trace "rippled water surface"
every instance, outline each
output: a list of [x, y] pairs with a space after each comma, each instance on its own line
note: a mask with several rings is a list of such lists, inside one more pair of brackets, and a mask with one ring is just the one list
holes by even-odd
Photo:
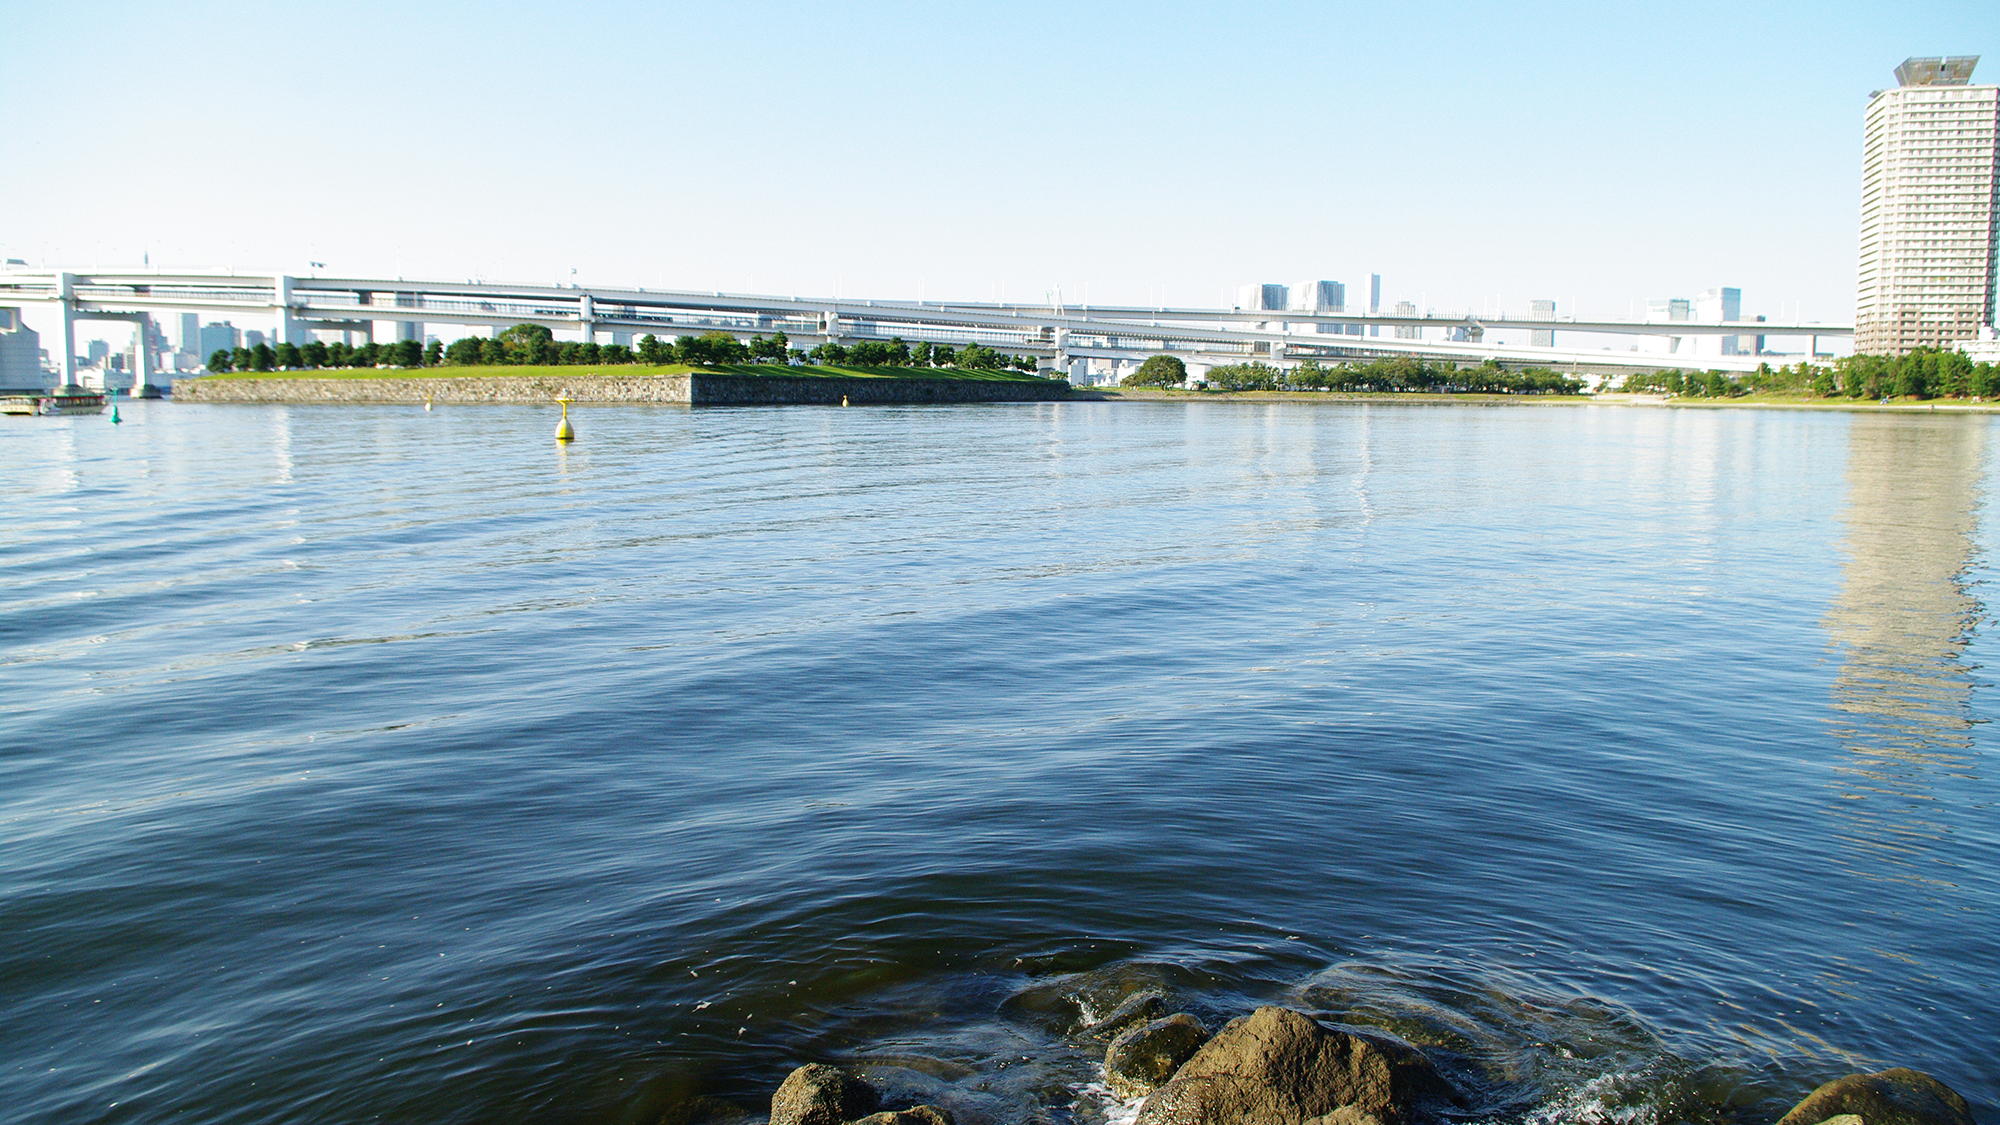
[[753, 1119], [790, 1065], [846, 1059], [973, 1122], [1101, 1122], [1092, 1049], [1068, 1033], [1096, 1010], [1147, 986], [1214, 1020], [1270, 999], [1397, 1031], [1441, 1058], [1479, 1121], [1766, 1122], [1825, 1077], [1895, 1063], [1932, 1071], [1991, 1117], [2000, 1098], [2000, 832], [1992, 718], [1993, 424], [1984, 418], [1643, 409], [1086, 403], [869, 409], [588, 409], [568, 450], [538, 408], [256, 408], [134, 403], [108, 418], [0, 419], [0, 774], [0, 1116], [43, 1122], [731, 1122]]

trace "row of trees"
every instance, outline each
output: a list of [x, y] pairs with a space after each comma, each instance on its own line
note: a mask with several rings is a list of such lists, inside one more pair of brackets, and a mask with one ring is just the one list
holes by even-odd
[[[1580, 394], [1582, 382], [1542, 367], [1508, 371], [1492, 361], [1466, 368], [1450, 363], [1430, 363], [1411, 357], [1395, 357], [1357, 364], [1324, 365], [1311, 359], [1287, 370], [1257, 361], [1212, 367], [1205, 377], [1206, 384], [1225, 390], [1325, 390], [1329, 391], [1533, 394]], [[1128, 386], [1178, 386], [1186, 379], [1185, 365], [1175, 356], [1153, 356], [1122, 382]]]
[[1972, 362], [1962, 351], [1922, 348], [1902, 356], [1852, 355], [1835, 360], [1830, 366], [1803, 362], [1774, 369], [1764, 363], [1755, 372], [1734, 376], [1717, 371], [1699, 372], [1672, 371], [1637, 373], [1627, 376], [1620, 389], [1695, 397], [1734, 397], [1749, 394], [1765, 394], [1848, 399], [2000, 397], [2000, 365]]
[[435, 341], [425, 345], [414, 341], [353, 345], [325, 342], [260, 344], [250, 348], [218, 349], [207, 359], [210, 372], [343, 368], [538, 365], [688, 364], [698, 366], [739, 363], [815, 364], [1035, 371], [1034, 357], [1009, 355], [975, 343], [956, 348], [924, 342], [913, 346], [898, 338], [886, 342], [864, 341], [846, 345], [826, 343], [807, 351], [792, 348], [786, 334], [756, 335], [746, 342], [720, 331], [668, 340], [648, 333], [635, 348], [617, 344], [555, 340], [549, 327], [519, 323], [491, 337], [465, 337], [447, 346]]

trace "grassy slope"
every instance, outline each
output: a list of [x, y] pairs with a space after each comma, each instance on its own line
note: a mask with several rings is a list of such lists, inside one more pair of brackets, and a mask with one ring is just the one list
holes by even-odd
[[696, 372], [795, 378], [864, 378], [996, 381], [1040, 381], [1037, 376], [1021, 373], [876, 366], [816, 366], [794, 367], [778, 364], [732, 364], [696, 367], [684, 364], [660, 365], [623, 365], [527, 366], [450, 366], [410, 369], [325, 369], [272, 372], [236, 372], [205, 376], [214, 379], [419, 379], [442, 378], [524, 378], [639, 377], [675, 375]]
[[1214, 400], [1330, 402], [1370, 401], [1464, 403], [1573, 403], [1594, 401], [1586, 395], [1417, 392], [1203, 391], [1150, 387], [1129, 387], [1099, 386], [1079, 389], [1081, 394], [1135, 400], [1169, 399], [1191, 401]]

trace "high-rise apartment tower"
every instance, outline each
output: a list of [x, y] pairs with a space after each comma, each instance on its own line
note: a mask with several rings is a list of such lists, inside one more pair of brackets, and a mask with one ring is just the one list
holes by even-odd
[[1996, 210], [2000, 210], [2000, 86], [1969, 84], [1978, 57], [1910, 58], [1895, 70], [1899, 87], [1874, 93], [1866, 109], [1855, 347], [1859, 353], [1897, 355], [1923, 346], [1945, 346], [1974, 337], [1981, 325], [1994, 323], [1996, 278]]

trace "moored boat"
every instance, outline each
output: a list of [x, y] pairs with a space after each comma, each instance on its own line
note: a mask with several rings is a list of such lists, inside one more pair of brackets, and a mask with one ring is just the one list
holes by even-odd
[[108, 398], [101, 393], [49, 391], [0, 396], [0, 414], [33, 415], [97, 414], [103, 412]]

